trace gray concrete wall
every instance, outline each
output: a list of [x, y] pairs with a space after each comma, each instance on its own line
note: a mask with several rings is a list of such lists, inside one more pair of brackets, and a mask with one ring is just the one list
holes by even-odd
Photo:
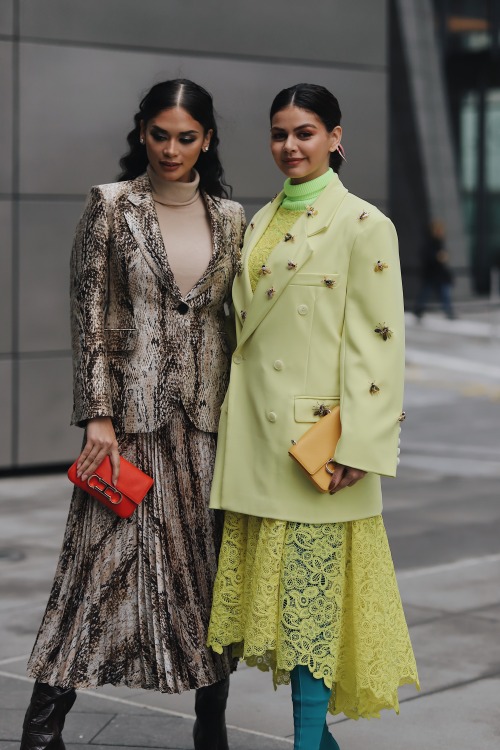
[[224, 166], [235, 195], [251, 214], [279, 188], [282, 180], [268, 153], [268, 107], [277, 90], [301, 81], [321, 83], [335, 92], [341, 104], [348, 162], [342, 174], [346, 186], [385, 209], [387, 205], [387, 107], [386, 0], [255, 0], [251, 4], [225, 0], [105, 0], [0, 0], [0, 142], [4, 147], [0, 164], [0, 415], [0, 468], [71, 461], [78, 451], [82, 432], [68, 426], [71, 403], [71, 368], [68, 317], [68, 261], [74, 228], [90, 185], [114, 180], [139, 98], [155, 82], [177, 76], [190, 77], [212, 91], [219, 115]]

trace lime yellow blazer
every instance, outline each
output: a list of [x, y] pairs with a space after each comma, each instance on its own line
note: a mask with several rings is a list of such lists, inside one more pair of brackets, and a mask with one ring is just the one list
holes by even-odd
[[[375, 207], [348, 192], [336, 175], [316, 201], [312, 210], [306, 210], [272, 253], [267, 263], [271, 273], [263, 275], [252, 295], [248, 272], [248, 258], [282, 201], [282, 193], [256, 213], [246, 232], [240, 272], [233, 285], [237, 342], [232, 358], [230, 385], [222, 406], [216, 462], [210, 507], [270, 518], [309, 523], [348, 521], [380, 514], [382, 507], [380, 475], [396, 475], [404, 374], [404, 311], [397, 238], [392, 222]], [[318, 419], [318, 408], [340, 403], [342, 432], [334, 460], [369, 472], [359, 483], [332, 496], [319, 494], [288, 455], [288, 448]]]

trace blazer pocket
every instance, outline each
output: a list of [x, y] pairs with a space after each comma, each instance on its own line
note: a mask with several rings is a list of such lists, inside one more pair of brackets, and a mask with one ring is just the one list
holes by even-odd
[[[326, 288], [331, 288], [337, 286], [340, 276], [338, 273], [296, 273], [290, 281], [290, 286], [294, 285], [305, 286], [314, 286]], [[331, 284], [328, 283], [330, 280]]]
[[138, 334], [138, 330], [134, 328], [135, 329], [105, 329], [104, 333], [106, 348], [108, 352], [129, 352], [134, 350], [137, 344]]
[[295, 422], [308, 422], [312, 423], [318, 421], [323, 414], [323, 409], [330, 409], [339, 404], [340, 396], [335, 396], [321, 397], [299, 396], [294, 398], [294, 416]]

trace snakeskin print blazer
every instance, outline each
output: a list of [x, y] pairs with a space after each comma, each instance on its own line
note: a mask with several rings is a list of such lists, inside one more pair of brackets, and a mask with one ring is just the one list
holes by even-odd
[[213, 255], [204, 274], [186, 296], [182, 297], [170, 268], [155, 211], [149, 179], [144, 175], [134, 180], [93, 187], [76, 232], [71, 261], [71, 315], [74, 377], [74, 403], [72, 423], [83, 427], [90, 418], [111, 415], [116, 432], [151, 432], [165, 424], [174, 405], [182, 403], [193, 424], [202, 431], [217, 432], [221, 404], [227, 388], [230, 352], [225, 327], [224, 303], [230, 300], [231, 286], [238, 267], [245, 220], [242, 207], [233, 201], [215, 199], [202, 193], [212, 229]]

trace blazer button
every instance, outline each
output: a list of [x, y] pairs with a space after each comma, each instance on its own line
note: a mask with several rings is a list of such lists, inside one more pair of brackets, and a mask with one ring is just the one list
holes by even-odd
[[275, 412], [271, 411], [272, 412], [268, 412], [267, 417], [268, 421], [272, 422], [272, 423], [276, 422], [277, 418], [277, 416]]
[[236, 364], [242, 364], [240, 363], [244, 360], [243, 359], [242, 355], [238, 354], [234, 354], [233, 357], [233, 362]]
[[274, 362], [273, 366], [275, 370], [280, 371], [282, 370], [284, 365], [282, 360], [281, 362], [279, 359]]
[[184, 302], [182, 302], [178, 305], [177, 310], [181, 315], [182, 315], [186, 314], [189, 310], [189, 306]]
[[299, 314], [303, 316], [307, 315], [309, 311], [309, 307], [305, 304], [300, 304], [297, 309]]

